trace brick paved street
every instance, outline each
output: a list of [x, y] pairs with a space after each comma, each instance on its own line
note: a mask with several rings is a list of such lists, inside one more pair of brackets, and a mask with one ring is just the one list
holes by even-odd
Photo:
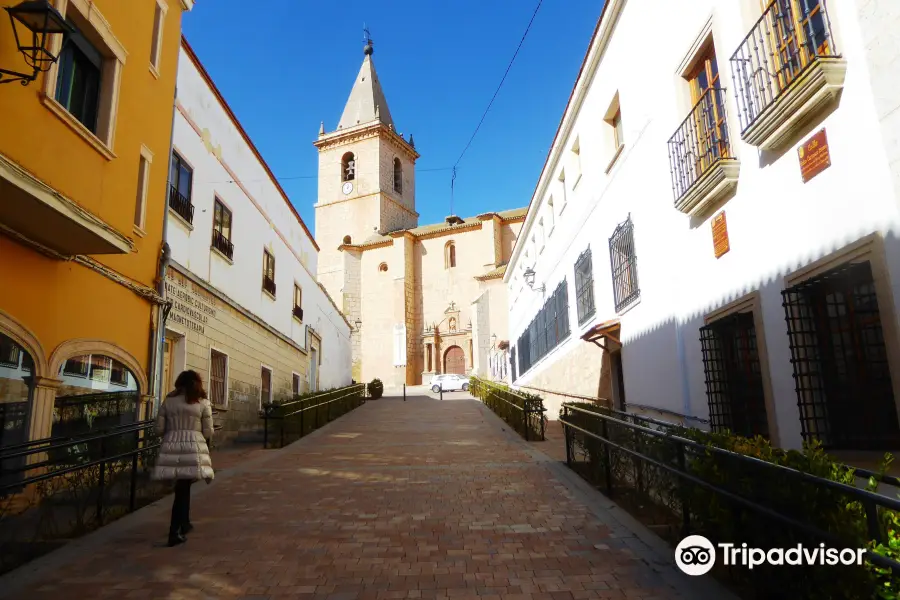
[[685, 578], [668, 565], [672, 553], [646, 543], [611, 512], [608, 501], [568, 473], [565, 467], [512, 436], [506, 426], [477, 401], [440, 402], [423, 396], [404, 402], [394, 397], [373, 401], [286, 449], [254, 455], [218, 477], [213, 485], [197, 484], [192, 504], [194, 530], [187, 544], [171, 549], [164, 546], [170, 497], [1, 579], [0, 593], [15, 599], [152, 598], [198, 600], [210, 598], [257, 599], [297, 598], [313, 600], [436, 598], [495, 600], [573, 600], [583, 598], [727, 598], [708, 582]]

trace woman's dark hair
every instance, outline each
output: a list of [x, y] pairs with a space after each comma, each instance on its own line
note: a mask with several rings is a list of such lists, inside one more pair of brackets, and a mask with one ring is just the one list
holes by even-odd
[[183, 393], [188, 403], [196, 403], [207, 396], [206, 395], [202, 385], [203, 381], [199, 374], [193, 370], [187, 370], [180, 373], [175, 381], [176, 393]]

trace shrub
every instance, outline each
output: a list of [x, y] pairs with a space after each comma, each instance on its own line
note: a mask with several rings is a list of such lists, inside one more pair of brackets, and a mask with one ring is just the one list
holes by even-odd
[[383, 383], [380, 379], [376, 378], [369, 383], [368, 387], [370, 396], [372, 399], [376, 399], [380, 398], [383, 394], [384, 387]]

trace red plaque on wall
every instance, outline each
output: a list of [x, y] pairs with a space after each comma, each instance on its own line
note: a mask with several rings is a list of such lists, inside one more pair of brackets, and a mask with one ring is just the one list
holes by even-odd
[[715, 257], [719, 258], [730, 250], [726, 219], [724, 211], [722, 211], [713, 218], [712, 223], [712, 231]]
[[829, 149], [826, 130], [823, 128], [798, 148], [798, 154], [800, 163], [802, 179], [804, 183], [809, 181], [827, 168], [831, 166]]

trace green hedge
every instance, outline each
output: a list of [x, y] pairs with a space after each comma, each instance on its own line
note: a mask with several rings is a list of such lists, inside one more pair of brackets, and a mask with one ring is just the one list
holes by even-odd
[[[587, 403], [567, 403], [578, 408], [615, 417], [605, 422], [588, 414], [569, 411], [568, 422], [609, 439], [614, 443], [639, 452], [662, 464], [676, 467], [680, 464], [679, 445], [671, 437], [657, 436], [624, 425], [626, 420], [696, 442], [707, 449], [685, 448], [683, 462], [686, 472], [703, 481], [844, 541], [845, 547], [866, 548], [895, 560], [900, 559], [900, 514], [885, 508], [878, 511], [885, 545], [874, 545], [868, 534], [866, 515], [863, 505], [847, 492], [806, 481], [794, 473], [770, 467], [772, 463], [852, 486], [857, 483], [853, 470], [829, 457], [818, 444], [807, 444], [802, 451], [776, 449], [762, 437], [750, 439], [728, 433], [712, 433], [692, 428], [656, 424]], [[715, 542], [732, 542], [765, 549], [795, 547], [799, 543], [816, 548], [821, 540], [727, 500], [724, 496], [696, 485], [684, 484], [683, 478], [570, 428], [567, 447], [573, 469], [615, 497], [627, 498], [633, 506], [651, 503], [656, 515], [665, 515], [680, 539], [683, 506], [687, 506], [691, 533], [703, 535]], [[717, 571], [750, 597], [771, 598], [900, 598], [897, 590], [900, 580], [889, 571], [867, 563], [865, 567], [831, 566], [804, 567], [784, 566], [724, 569], [717, 566]], [[760, 464], [709, 450], [719, 448], [761, 460]], [[893, 459], [886, 455], [884, 471]], [[877, 482], [869, 480], [869, 490], [874, 490]]]
[[475, 377], [470, 377], [469, 393], [480, 400], [505, 421], [527, 440], [543, 440], [546, 417], [542, 397], [510, 389], [507, 385], [488, 381]]
[[382, 397], [384, 389], [383, 382], [379, 379], [375, 377], [368, 385], [369, 396], [373, 399], [377, 399]]
[[316, 429], [365, 403], [365, 385], [357, 384], [349, 386], [295, 396], [293, 401], [281, 403], [265, 403], [259, 415], [265, 420], [265, 447], [281, 447], [297, 440]]

